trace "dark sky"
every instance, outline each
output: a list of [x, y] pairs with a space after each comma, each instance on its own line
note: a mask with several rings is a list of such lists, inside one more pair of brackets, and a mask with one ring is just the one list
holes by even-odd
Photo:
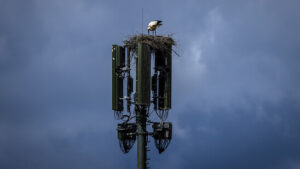
[[180, 169], [188, 168], [211, 169], [300, 169], [300, 77], [300, 32], [300, 0], [230, 0], [226, 1], [208, 0], [181, 1], [167, 0], [148, 1], [144, 0], [129, 1], [69, 0], [0, 0], [0, 169], [123, 169], [136, 168], [136, 147], [126, 155], [121, 153], [116, 135], [116, 125], [111, 108], [111, 44], [120, 43], [127, 37], [136, 33], [141, 33], [142, 26], [141, 11], [144, 10], [144, 30], [149, 21], [155, 19], [163, 20], [164, 25], [158, 29], [158, 34], [171, 34], [178, 43], [176, 50], [181, 56], [173, 56], [173, 106], [168, 119], [174, 125], [174, 137], [169, 148], [159, 156], [151, 139], [150, 167]]

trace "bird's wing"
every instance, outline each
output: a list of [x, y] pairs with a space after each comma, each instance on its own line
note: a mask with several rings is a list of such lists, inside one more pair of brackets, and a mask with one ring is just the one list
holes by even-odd
[[157, 20], [157, 25], [162, 25], [162, 21], [161, 20]]
[[151, 27], [157, 24], [157, 22], [155, 21], [151, 21], [150, 23], [149, 21], [148, 27]]

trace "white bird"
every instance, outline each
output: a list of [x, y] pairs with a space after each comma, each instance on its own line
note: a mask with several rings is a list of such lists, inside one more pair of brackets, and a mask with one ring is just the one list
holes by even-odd
[[148, 31], [148, 35], [149, 35], [149, 31], [153, 31], [155, 34], [156, 36], [156, 29], [160, 27], [162, 25], [162, 21], [158, 20], [153, 20], [155, 21], [151, 21], [148, 25], [148, 29], [147, 27]]

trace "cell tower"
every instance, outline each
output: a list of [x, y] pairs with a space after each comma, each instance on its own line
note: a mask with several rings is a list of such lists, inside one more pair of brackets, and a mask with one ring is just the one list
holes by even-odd
[[[171, 108], [172, 56], [172, 46], [176, 44], [171, 37], [166, 36], [136, 35], [125, 41], [122, 46], [116, 45], [112, 45], [112, 108], [115, 118], [123, 122], [117, 125], [117, 132], [120, 147], [123, 153], [128, 153], [137, 139], [137, 165], [138, 169], [147, 169], [147, 156], [149, 136], [153, 137], [155, 145], [159, 153], [162, 153], [168, 146], [172, 138], [172, 123], [165, 121]], [[154, 111], [161, 121], [156, 122], [149, 120]], [[146, 131], [148, 125], [152, 125], [153, 132]], [[131, 72], [135, 73], [135, 78], [131, 77]], [[124, 102], [126, 102], [126, 110], [124, 113]], [[124, 97], [124, 88], [127, 94]]]

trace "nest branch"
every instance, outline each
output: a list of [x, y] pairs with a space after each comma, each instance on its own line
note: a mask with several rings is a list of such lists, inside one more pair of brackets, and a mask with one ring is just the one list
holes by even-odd
[[[168, 50], [170, 46], [176, 46], [176, 43], [170, 35], [166, 36], [160, 36], [146, 35], [138, 34], [130, 37], [126, 40], [123, 41], [124, 45], [125, 46], [130, 48], [132, 52], [136, 52], [138, 43], [142, 42], [143, 43], [149, 45], [150, 47], [151, 52], [155, 52], [157, 50]], [[179, 56], [177, 52], [176, 54], [176, 51], [172, 50], [175, 54]]]

